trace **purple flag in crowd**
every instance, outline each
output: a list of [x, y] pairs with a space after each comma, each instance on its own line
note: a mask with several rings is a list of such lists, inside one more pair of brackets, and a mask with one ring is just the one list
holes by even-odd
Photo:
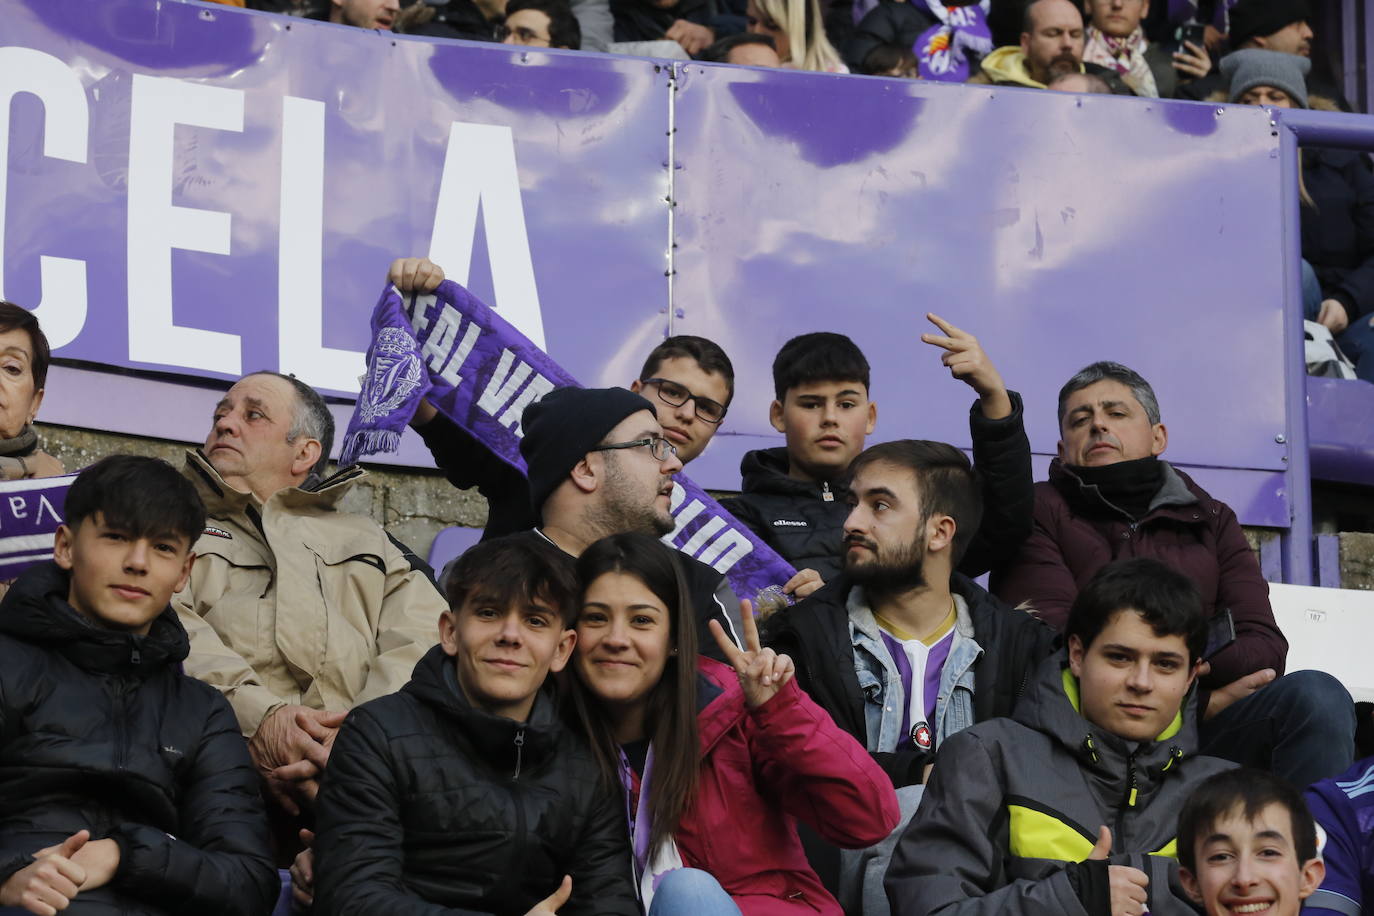
[[[366, 375], [343, 441], [340, 465], [350, 464], [362, 455], [395, 450], [405, 427], [423, 398], [512, 466], [524, 473], [525, 465], [519, 450], [521, 415], [526, 406], [555, 388], [579, 383], [496, 312], [453, 281], [444, 281], [433, 294], [402, 295], [393, 285], [385, 290], [374, 311]], [[796, 571], [694, 483], [679, 473], [670, 502], [676, 528], [662, 540], [724, 573], [738, 595], [750, 598], [766, 587], [784, 584]]]
[[53, 557], [54, 536], [57, 527], [65, 521], [64, 507], [67, 491], [76, 478], [75, 474], [55, 477], [0, 482], [0, 582], [13, 579], [29, 566]]

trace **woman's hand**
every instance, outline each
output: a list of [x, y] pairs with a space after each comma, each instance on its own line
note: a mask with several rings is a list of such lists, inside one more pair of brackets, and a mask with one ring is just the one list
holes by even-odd
[[1193, 78], [1200, 78], [1207, 75], [1211, 68], [1211, 59], [1206, 49], [1198, 46], [1192, 42], [1184, 41], [1183, 49], [1173, 54], [1173, 66], [1182, 75]]
[[741, 604], [745, 644], [743, 651], [732, 642], [716, 619], [709, 622], [711, 632], [729, 663], [734, 667], [744, 693], [746, 704], [750, 709], [755, 709], [772, 699], [793, 676], [795, 670], [790, 656], [777, 654], [771, 649], [762, 649], [750, 602], [742, 599]]

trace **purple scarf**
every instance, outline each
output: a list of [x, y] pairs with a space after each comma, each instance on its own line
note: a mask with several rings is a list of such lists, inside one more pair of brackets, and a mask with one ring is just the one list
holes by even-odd
[[0, 581], [8, 581], [18, 576], [25, 568], [53, 557], [54, 537], [57, 527], [65, 521], [65, 498], [76, 474], [54, 477], [0, 482]]
[[[496, 312], [454, 282], [445, 280], [434, 293], [402, 296], [393, 285], [384, 290], [372, 317], [373, 338], [367, 354], [367, 371], [344, 439], [339, 464], [346, 467], [363, 455], [396, 450], [404, 429], [423, 398], [514, 468], [526, 471], [519, 449], [521, 415], [527, 405], [557, 387], [579, 383]], [[725, 574], [738, 596], [751, 597], [767, 586], [783, 584], [795, 573], [791, 566], [695, 484], [679, 473], [670, 501], [676, 525], [663, 541]]]

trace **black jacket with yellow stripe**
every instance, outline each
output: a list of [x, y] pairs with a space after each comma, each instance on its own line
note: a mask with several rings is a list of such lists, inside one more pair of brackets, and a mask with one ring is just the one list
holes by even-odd
[[1201, 780], [1234, 764], [1195, 754], [1197, 744], [1190, 697], [1184, 710], [1157, 740], [1136, 745], [1094, 726], [1078, 712], [1078, 688], [1063, 651], [1040, 666], [1035, 683], [1017, 706], [1014, 719], [989, 719], [950, 737], [942, 746], [919, 808], [896, 847], [884, 884], [894, 912], [909, 916], [997, 913], [1094, 916], [1101, 912], [1086, 869], [1070, 865], [1088, 858], [1103, 824], [1112, 830], [1111, 864], [1138, 867], [1150, 877], [1148, 911], [1156, 916], [1196, 913], [1177, 880], [1176, 823], [1183, 801]]

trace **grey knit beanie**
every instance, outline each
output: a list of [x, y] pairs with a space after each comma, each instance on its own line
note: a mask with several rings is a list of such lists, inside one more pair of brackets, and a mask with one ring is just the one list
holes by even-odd
[[1311, 61], [1305, 57], [1261, 49], [1250, 48], [1233, 52], [1222, 58], [1220, 65], [1222, 76], [1229, 82], [1229, 100], [1234, 103], [1249, 90], [1258, 86], [1270, 86], [1284, 91], [1297, 107], [1308, 108], [1308, 97], [1305, 78], [1311, 67]]

